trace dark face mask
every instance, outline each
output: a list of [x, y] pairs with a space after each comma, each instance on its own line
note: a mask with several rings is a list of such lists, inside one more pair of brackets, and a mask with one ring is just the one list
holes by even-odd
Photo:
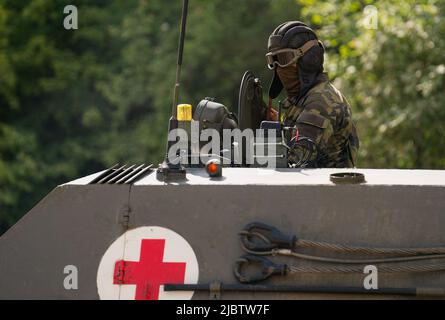
[[289, 97], [291, 97], [298, 96], [300, 91], [300, 84], [297, 64], [293, 64], [293, 65], [285, 67], [286, 68], [277, 67], [277, 73]]

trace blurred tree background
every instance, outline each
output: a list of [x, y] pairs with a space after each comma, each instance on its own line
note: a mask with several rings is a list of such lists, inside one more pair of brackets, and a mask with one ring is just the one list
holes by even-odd
[[[162, 158], [167, 121], [171, 106], [182, 1], [142, 0], [1, 0], [0, 5], [0, 235], [56, 185], [105, 168], [117, 162], [157, 164]], [[316, 29], [327, 49], [326, 69], [335, 85], [347, 96], [352, 106], [362, 143], [359, 155], [359, 167], [384, 168], [426, 168], [443, 169], [445, 165], [445, 85], [445, 37], [445, 2], [437, 0], [400, 1], [342, 0], [318, 1], [310, 0], [191, 0], [185, 49], [181, 101], [195, 105], [206, 96], [212, 96], [235, 111], [240, 78], [245, 70], [251, 70], [262, 79], [264, 87], [268, 86], [270, 73], [265, 64], [265, 54], [268, 36], [277, 25], [288, 20], [302, 20]], [[69, 4], [77, 5], [79, 13], [79, 30], [63, 29], [63, 8]], [[377, 28], [369, 28], [366, 5], [373, 5], [377, 10]]]

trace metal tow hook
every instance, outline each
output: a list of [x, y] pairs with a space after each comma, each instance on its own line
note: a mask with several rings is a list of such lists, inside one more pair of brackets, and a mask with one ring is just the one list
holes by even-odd
[[254, 251], [269, 251], [278, 248], [293, 249], [298, 238], [294, 235], [287, 235], [283, 233], [276, 228], [272, 226], [259, 222], [254, 222], [247, 224], [244, 228], [239, 234], [241, 237], [241, 241], [244, 246], [248, 249]]
[[[246, 255], [236, 260], [234, 270], [234, 274], [237, 279], [242, 283], [249, 283], [258, 282], [266, 279], [274, 275], [285, 275], [288, 271], [288, 266], [285, 264], [276, 264], [264, 257], [250, 255]], [[251, 269], [248, 275], [247, 273], [247, 269]]]

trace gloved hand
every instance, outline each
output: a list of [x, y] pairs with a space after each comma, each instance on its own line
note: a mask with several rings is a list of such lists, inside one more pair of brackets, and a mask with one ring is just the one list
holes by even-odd
[[295, 168], [298, 167], [302, 168], [307, 167], [313, 167], [317, 156], [317, 149], [315, 143], [311, 140], [307, 138], [296, 135], [288, 144], [289, 148], [288, 153], [288, 161], [289, 167]]

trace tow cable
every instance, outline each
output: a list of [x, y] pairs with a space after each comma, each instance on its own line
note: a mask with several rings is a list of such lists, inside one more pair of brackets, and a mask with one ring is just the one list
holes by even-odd
[[[252, 283], [265, 280], [274, 275], [279, 275], [283, 276], [288, 274], [309, 273], [324, 273], [322, 274], [339, 273], [347, 274], [354, 273], [363, 273], [363, 267], [355, 265], [341, 266], [304, 266], [281, 264], [277, 264], [262, 256], [245, 255], [237, 260], [235, 264], [234, 273], [237, 279], [242, 283]], [[378, 271], [384, 273], [395, 273], [428, 272], [445, 270], [445, 263], [443, 264], [409, 265], [387, 265], [379, 266]]]
[[[400, 295], [405, 296], [445, 298], [445, 289], [439, 288], [382, 288], [370, 290], [358, 287], [282, 285], [269, 284], [265, 285], [250, 284], [265, 280], [273, 276], [284, 276], [288, 274], [305, 273], [321, 273], [325, 274], [338, 273], [348, 274], [355, 273], [363, 273], [363, 267], [367, 264], [383, 264], [378, 267], [379, 272], [388, 273], [426, 272], [445, 270], [445, 263], [438, 263], [420, 264], [413, 261], [445, 258], [445, 247], [405, 248], [387, 248], [354, 246], [300, 239], [294, 235], [288, 235], [283, 233], [276, 228], [260, 222], [254, 222], [247, 225], [240, 234], [242, 247], [248, 254], [235, 261], [234, 274], [241, 284], [226, 284], [217, 281], [212, 283], [196, 284], [164, 284], [164, 291], [194, 291], [209, 292], [212, 299], [219, 299], [222, 292], [262, 292], [338, 294]], [[379, 258], [365, 259], [341, 259], [317, 256], [296, 251], [300, 249], [315, 249], [351, 255], [355, 254], [379, 256]], [[285, 256], [324, 263], [322, 265], [292, 265], [275, 263], [264, 256]]]
[[[274, 227], [258, 222], [254, 222], [249, 224], [239, 233], [241, 237], [241, 243], [243, 250], [252, 255], [265, 255], [278, 256], [276, 255], [290, 256], [307, 260], [330, 263], [353, 264], [387, 263], [392, 262], [404, 262], [420, 260], [439, 259], [445, 258], [445, 247], [421, 248], [382, 248], [355, 246], [314, 241], [302, 239], [298, 239], [295, 235], [286, 235]], [[310, 255], [297, 252], [296, 250], [304, 248], [320, 249], [339, 253], [373, 255], [391, 255], [396, 257], [365, 259], [339, 259]]]
[[[437, 259], [445, 259], [445, 247], [421, 248], [383, 248], [343, 245], [300, 239], [296, 236], [284, 234], [275, 227], [259, 222], [254, 222], [247, 225], [240, 234], [242, 247], [248, 254], [238, 259], [235, 264], [234, 273], [237, 279], [242, 283], [251, 283], [265, 280], [274, 275], [282, 275], [301, 273], [322, 273], [326, 274], [335, 273], [362, 273], [365, 264], [383, 264], [378, 267], [379, 271], [385, 273], [401, 273], [441, 271], [445, 270], [445, 263], [412, 264], [413, 261]], [[342, 259], [311, 255], [299, 252], [296, 250], [309, 248], [346, 254], [381, 255], [385, 256], [392, 255], [392, 257], [365, 259]], [[280, 256], [278, 255], [292, 257], [332, 265], [313, 266], [276, 264], [263, 256]], [[246, 271], [250, 270], [250, 276]]]

